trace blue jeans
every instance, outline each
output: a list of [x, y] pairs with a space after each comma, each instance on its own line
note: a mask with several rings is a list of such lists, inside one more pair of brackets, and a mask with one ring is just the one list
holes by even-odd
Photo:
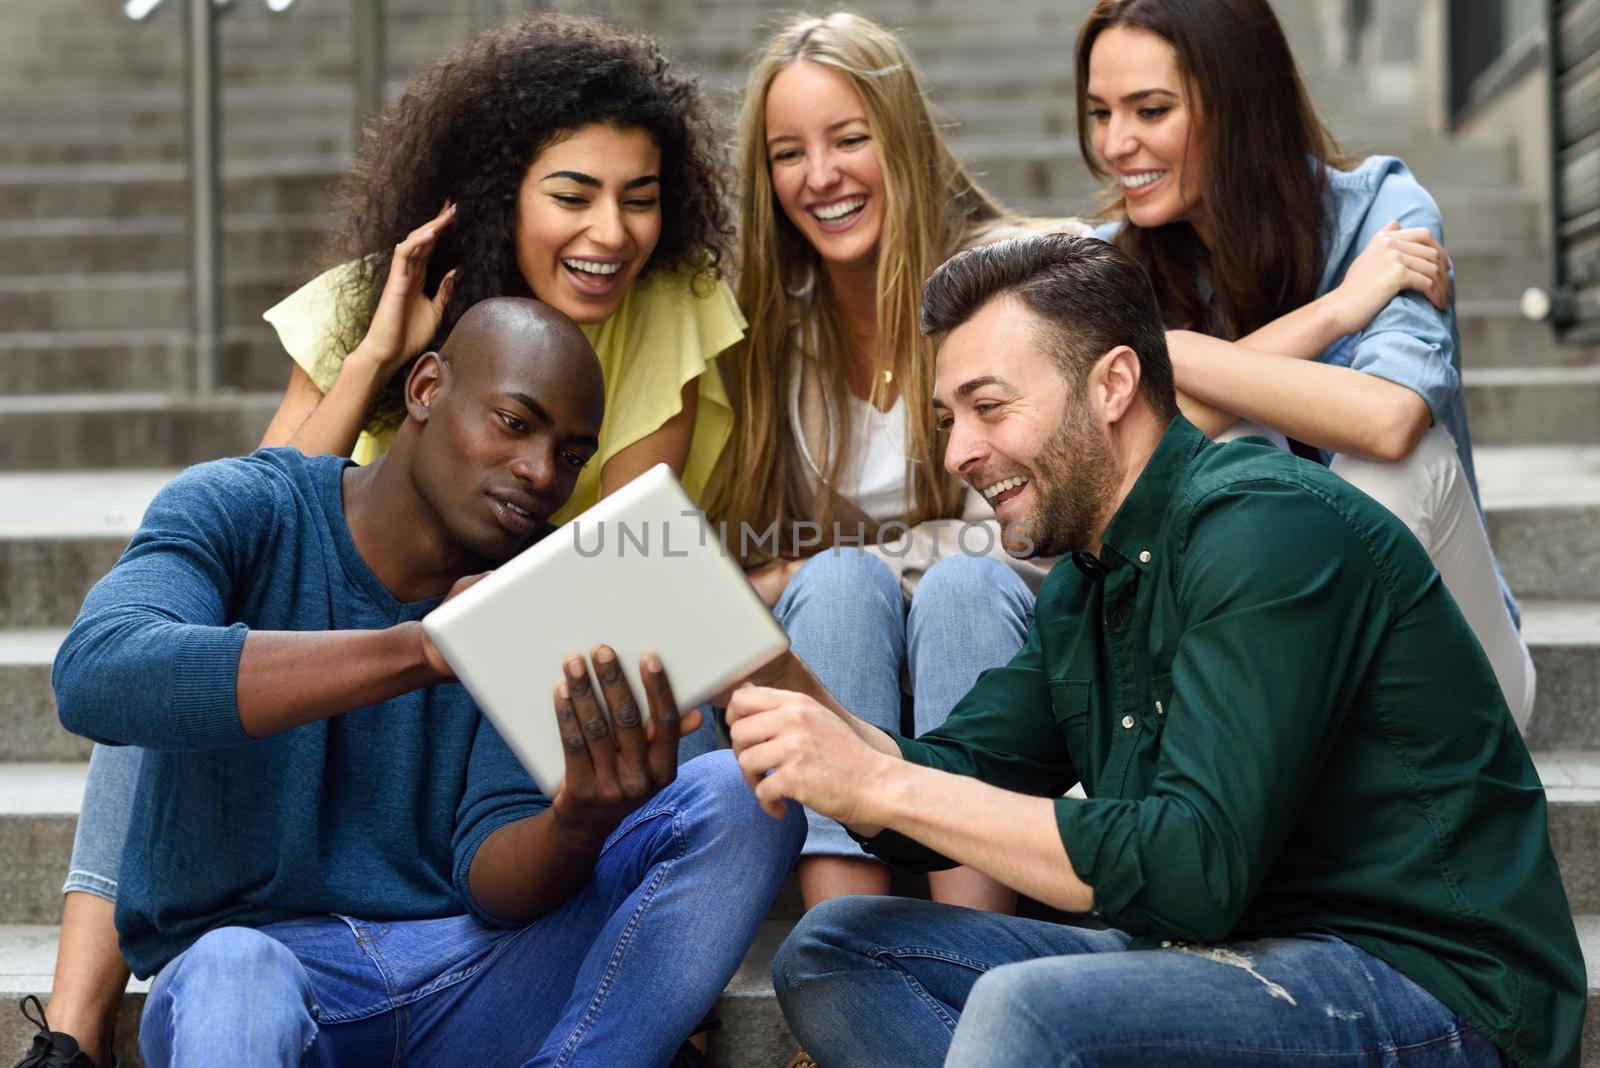
[[143, 758], [143, 749], [131, 746], [109, 746], [96, 744], [92, 751], [64, 892], [85, 892], [110, 900], [115, 900], [121, 857], [128, 833], [133, 803]]
[[[957, 556], [942, 559], [922, 576], [907, 611], [897, 578], [881, 560], [855, 549], [820, 553], [798, 570], [775, 607], [775, 615], [789, 636], [795, 653], [848, 711], [882, 729], [902, 734], [902, 672], [908, 677], [913, 707], [913, 736], [939, 726], [984, 670], [1006, 664], [1024, 644], [1035, 600], [1021, 579], [998, 559]], [[809, 829], [803, 854], [867, 858], [860, 847], [837, 822], [806, 810]]]
[[890, 1064], [1005, 1067], [1122, 1068], [1175, 1064], [1190, 1068], [1326, 1065], [1371, 1068], [1475, 1068], [1505, 1064], [1496, 1048], [1429, 993], [1377, 958], [1332, 935], [1312, 932], [1221, 947], [1184, 945], [1134, 953], [1124, 932], [1081, 928], [906, 899], [855, 896], [828, 901], [808, 911], [780, 949], [772, 967], [776, 992], [792, 1031], [818, 1063], [834, 1068]]
[[493, 929], [468, 916], [398, 921], [319, 916], [254, 927], [213, 929], [159, 972], [152, 986], [141, 1023], [141, 1051], [150, 1068], [235, 1064], [256, 1066], [343, 1065], [664, 1065], [717, 999], [739, 964], [800, 849], [805, 823], [795, 807], [780, 821], [764, 814], [745, 785], [731, 753], [721, 751], [683, 765], [675, 782], [626, 820], [607, 840], [590, 881], [562, 906], [522, 929]]

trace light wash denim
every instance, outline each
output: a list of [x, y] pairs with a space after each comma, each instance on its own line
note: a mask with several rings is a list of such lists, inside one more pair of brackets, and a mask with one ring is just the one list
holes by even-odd
[[[1034, 598], [1020, 578], [1000, 561], [986, 557], [950, 556], [938, 562], [922, 576], [907, 611], [898, 579], [886, 564], [872, 555], [854, 549], [822, 552], [799, 569], [776, 604], [775, 615], [790, 637], [794, 652], [848, 711], [882, 729], [902, 734], [902, 671], [909, 678], [915, 736], [940, 725], [984, 670], [1006, 664], [1022, 646], [1032, 617]], [[866, 858], [866, 854], [838, 823], [807, 810], [809, 829], [804, 854]]]
[[1187, 945], [1131, 951], [1127, 934], [1051, 923], [909, 899], [848, 896], [809, 909], [779, 951], [772, 966], [776, 993], [795, 1036], [818, 1063], [834, 1068], [887, 1065], [963, 1068], [1145, 1068], [1155, 1065], [1213, 1068], [1322, 1065], [1368, 1068], [1485, 1068], [1505, 1063], [1497, 1049], [1440, 1001], [1387, 964], [1333, 935], [1314, 932], [1221, 946]]
[[721, 751], [685, 764], [674, 783], [622, 823], [603, 848], [592, 879], [562, 906], [520, 930], [487, 927], [468, 915], [412, 920], [372, 920], [343, 916], [316, 916], [263, 926], [215, 928], [160, 971], [151, 987], [141, 1023], [141, 1051], [149, 1068], [203, 1068], [214, 1065], [437, 1065], [614, 1066], [664, 1064], [718, 998], [746, 951], [796, 856], [806, 827], [795, 806], [782, 820], [765, 815], [746, 786], [731, 753]]
[[122, 853], [127, 838], [135, 794], [143, 758], [143, 748], [95, 744], [92, 751], [75, 833], [73, 848], [63, 892], [83, 892], [114, 901]]

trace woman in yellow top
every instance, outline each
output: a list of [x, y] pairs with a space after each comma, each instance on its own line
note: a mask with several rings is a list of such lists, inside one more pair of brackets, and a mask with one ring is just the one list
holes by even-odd
[[[607, 408], [598, 449], [557, 521], [562, 523], [659, 461], [669, 463], [698, 498], [729, 437], [732, 413], [714, 361], [743, 334], [744, 321], [718, 269], [728, 225], [711, 118], [693, 78], [672, 71], [654, 43], [588, 19], [545, 15], [490, 31], [446, 56], [416, 80], [373, 130], [360, 159], [341, 187], [346, 221], [330, 245], [331, 268], [265, 314], [294, 362], [289, 385], [262, 445], [293, 445], [306, 453], [351, 453], [362, 463], [385, 450], [399, 421], [405, 370], [422, 351], [438, 347], [466, 308], [491, 295], [533, 295], [581, 324], [602, 360]], [[35, 1040], [68, 1060], [78, 1047], [96, 1064], [108, 1067], [116, 1009], [128, 977], [112, 921], [117, 872], [140, 760], [138, 749], [96, 747], [79, 822], [49, 1013], [57, 1029]]]

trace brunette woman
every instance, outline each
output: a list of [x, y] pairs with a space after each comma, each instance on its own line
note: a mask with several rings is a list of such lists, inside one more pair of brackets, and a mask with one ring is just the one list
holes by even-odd
[[[1398, 158], [1377, 155], [1356, 163], [1343, 158], [1312, 108], [1283, 31], [1267, 0], [1101, 0], [1080, 29], [1076, 54], [1081, 149], [1091, 169], [1110, 180], [1110, 222], [1097, 231], [1147, 266], [1169, 329], [1169, 345], [1184, 413], [1214, 437], [1255, 425], [1280, 433], [1300, 452], [1323, 462], [1399, 516], [1426, 548], [1491, 663], [1516, 723], [1525, 727], [1532, 710], [1536, 674], [1518, 626], [1517, 608], [1498, 571], [1479, 507], [1461, 381], [1460, 339], [1449, 288], [1440, 217], [1434, 201]], [[1390, 278], [1397, 293], [1366, 283]]]

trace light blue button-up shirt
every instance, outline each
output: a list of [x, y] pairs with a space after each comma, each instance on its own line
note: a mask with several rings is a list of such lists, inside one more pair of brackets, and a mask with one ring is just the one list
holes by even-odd
[[[1434, 420], [1450, 432], [1475, 501], [1478, 495], [1466, 409], [1461, 387], [1460, 340], [1452, 292], [1450, 309], [1442, 312], [1417, 291], [1405, 290], [1392, 299], [1364, 329], [1337, 340], [1317, 357], [1319, 362], [1351, 368], [1395, 382], [1416, 391], [1428, 405]], [[1342, 282], [1351, 264], [1386, 223], [1397, 220], [1403, 228], [1425, 227], [1443, 244], [1442, 220], [1435, 202], [1400, 159], [1390, 156], [1370, 156], [1349, 172], [1329, 170], [1332, 211], [1325, 232], [1325, 269], [1315, 296], [1322, 296]], [[1113, 222], [1095, 229], [1095, 236], [1110, 241], [1124, 223]], [[1514, 620], [1521, 621], [1518, 610], [1502, 575], [1499, 582]], [[1326, 464], [1334, 454], [1324, 450], [1321, 457]]]

